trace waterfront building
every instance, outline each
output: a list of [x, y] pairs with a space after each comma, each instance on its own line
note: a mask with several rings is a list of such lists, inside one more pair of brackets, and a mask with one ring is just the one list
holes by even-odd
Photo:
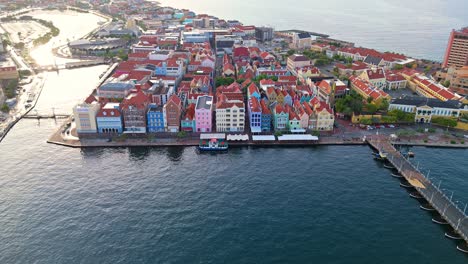
[[291, 132], [303, 131], [302, 130], [300, 124], [300, 119], [296, 113], [294, 112], [293, 108], [288, 105], [286, 105], [286, 112], [287, 110], [289, 114], [288, 117], [289, 119], [287, 125], [287, 129]]
[[449, 67], [460, 68], [464, 66], [468, 66], [468, 26], [459, 30], [452, 30], [449, 39], [444, 59], [442, 66], [443, 68]]
[[308, 129], [309, 127], [309, 116], [307, 112], [306, 112], [304, 108], [299, 101], [295, 101], [294, 104], [294, 110], [297, 115], [299, 119], [299, 124], [302, 129]]
[[264, 42], [271, 41], [273, 38], [273, 28], [269, 27], [256, 27], [255, 30], [255, 36], [256, 40], [260, 42]]
[[392, 100], [389, 106], [389, 110], [393, 110], [397, 109], [409, 113], [415, 113], [415, 122], [422, 123], [430, 123], [434, 116], [440, 117], [453, 118], [459, 118], [462, 112], [468, 110], [464, 108], [463, 104], [459, 101], [454, 100], [442, 101], [432, 98], [410, 97], [405, 97]]
[[[284, 102], [284, 97], [285, 95], [281, 89], [278, 88], [274, 90], [276, 90], [276, 103], [283, 105], [285, 101]], [[271, 102], [273, 102], [272, 100]]]
[[217, 98], [216, 109], [216, 132], [243, 132], [245, 125], [245, 106], [243, 101], [239, 100], [229, 100], [226, 95], [222, 94]]
[[140, 90], [139, 92], [130, 94], [123, 100], [121, 105], [123, 117], [124, 125], [124, 133], [146, 133], [146, 129], [147, 121], [146, 123], [147, 109], [148, 104], [149, 105], [150, 101], [149, 97], [142, 92]]
[[308, 85], [296, 85], [295, 87], [296, 97], [298, 97], [300, 102], [301, 103], [305, 102], [309, 102], [312, 98], [313, 97], [313, 93], [311, 89]]
[[168, 132], [179, 132], [180, 128], [180, 120], [182, 112], [182, 103], [180, 99], [177, 95], [173, 94], [174, 95], [171, 95], [167, 102], [164, 106], [163, 109], [164, 117], [164, 121], [167, 133]]
[[333, 130], [334, 122], [334, 115], [333, 111], [330, 106], [330, 105], [323, 101], [321, 101], [316, 97], [310, 101], [311, 104], [317, 117], [317, 122], [316, 129], [322, 131], [331, 131]]
[[278, 103], [273, 108], [272, 114], [273, 116], [273, 122], [274, 130], [277, 131], [284, 131], [287, 129], [289, 121], [289, 111], [282, 105]]
[[370, 83], [358, 77], [352, 76], [349, 79], [349, 80], [351, 84], [351, 88], [366, 99], [370, 97], [374, 100], [387, 99], [387, 100], [391, 99], [390, 95], [389, 95], [383, 91], [375, 87]]
[[317, 116], [314, 112], [309, 102], [303, 102], [302, 105], [305, 112], [308, 116], [308, 127], [306, 127], [310, 130], [317, 130]]
[[308, 66], [311, 66], [311, 62], [306, 56], [298, 54], [294, 54], [294, 55], [289, 56], [287, 60], [287, 68], [293, 75], [297, 76], [297, 73], [296, 69], [301, 68]]
[[436, 76], [437, 81], [442, 81], [449, 82], [450, 84], [450, 90], [457, 93], [461, 95], [468, 95], [468, 66], [465, 66], [458, 69], [456, 69], [452, 67], [444, 69], [441, 70], [437, 72], [435, 78]]
[[282, 100], [285, 105], [292, 106], [293, 104], [293, 99], [291, 95], [285, 90], [282, 90], [281, 92], [283, 96], [283, 99]]
[[264, 132], [269, 132], [271, 131], [272, 117], [271, 110], [268, 108], [267, 103], [265, 99], [261, 99], [263, 100], [260, 100], [261, 110], [261, 131]]
[[252, 133], [257, 133], [262, 131], [262, 108], [259, 101], [257, 97], [251, 97], [249, 100], [249, 106], [248, 110], [249, 114], [250, 128]]
[[154, 85], [147, 90], [146, 92], [151, 98], [151, 103], [155, 104], [159, 106], [163, 106], [167, 101], [170, 95], [174, 93], [174, 87], [170, 88], [161, 81], [154, 81]]
[[82, 134], [97, 133], [96, 116], [100, 108], [100, 104], [95, 101], [89, 104], [85, 102], [77, 105], [73, 109], [73, 114], [75, 119], [76, 129], [78, 135]]
[[121, 134], [123, 131], [122, 115], [120, 109], [120, 103], [108, 103], [103, 106], [97, 114], [96, 119], [97, 126], [98, 130], [98, 133], [103, 134]]
[[211, 132], [212, 130], [212, 123], [213, 101], [213, 97], [208, 95], [198, 96], [195, 109], [196, 131], [197, 132]]
[[181, 120], [181, 130], [184, 131], [188, 132], [192, 132], [196, 131], [195, 112], [195, 104], [191, 103], [193, 104], [189, 104], [185, 110], [185, 114], [184, 114], [182, 119]]
[[371, 83], [373, 87], [375, 87], [381, 90], [386, 88], [386, 80], [385, 76], [384, 71], [381, 67], [376, 69], [367, 69], [363, 71], [359, 77], [364, 80]]
[[147, 119], [147, 129], [149, 133], [162, 132], [166, 131], [165, 130], [165, 123], [164, 119], [163, 106], [159, 105], [153, 103], [148, 106]]

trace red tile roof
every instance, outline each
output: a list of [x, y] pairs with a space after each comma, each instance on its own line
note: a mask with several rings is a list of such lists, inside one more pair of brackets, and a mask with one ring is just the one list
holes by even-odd
[[187, 106], [185, 115], [184, 119], [187, 120], [193, 120], [195, 115], [195, 105], [196, 104], [192, 103]]
[[262, 108], [262, 114], [270, 114], [271, 116], [271, 111], [266, 104], [265, 100], [260, 100], [260, 104]]
[[136, 92], [138, 93], [133, 93], [128, 95], [122, 102], [122, 109], [124, 110], [129, 109], [130, 106], [136, 107], [137, 109], [141, 110], [145, 109], [148, 104], [150, 103], [150, 99], [147, 95], [140, 91]]
[[257, 98], [256, 97], [252, 97], [250, 100], [250, 108], [252, 112], [261, 112], [261, 106]]
[[370, 80], [380, 79], [385, 78], [384, 72], [383, 69], [379, 68], [375, 70], [369, 69], [366, 70], [367, 76], [368, 76]]
[[94, 102], [97, 102], [97, 100], [95, 96], [91, 95], [89, 95], [85, 100], [84, 102], [87, 104], [90, 104]]

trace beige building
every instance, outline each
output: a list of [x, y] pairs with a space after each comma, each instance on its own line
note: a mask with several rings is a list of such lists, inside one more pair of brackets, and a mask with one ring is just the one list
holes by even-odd
[[295, 33], [292, 35], [292, 39], [291, 48], [296, 49], [301, 49], [299, 50], [306, 49], [310, 49], [312, 45], [312, 39], [310, 34], [305, 32], [303, 33]]
[[19, 75], [16, 65], [9, 59], [5, 60], [7, 61], [1, 62], [0, 63], [0, 80], [16, 79], [20, 76]]
[[74, 115], [77, 132], [79, 134], [93, 133], [97, 133], [96, 115], [100, 109], [100, 104], [96, 102], [92, 102], [91, 104], [83, 103], [76, 105], [73, 109], [73, 115]]
[[312, 65], [311, 64], [311, 62], [306, 56], [298, 54], [294, 54], [294, 55], [289, 56], [287, 60], [287, 69], [295, 75], [297, 75], [296, 69], [299, 68], [301, 68]]
[[363, 71], [359, 77], [364, 80], [369, 82], [370, 83], [375, 87], [379, 89], [385, 89], [387, 85], [386, 78], [384, 72], [382, 68], [379, 68], [375, 69], [367, 69]]
[[245, 125], [245, 106], [243, 101], [237, 100], [228, 100], [226, 96], [223, 94], [218, 97], [218, 101], [216, 105], [216, 132], [243, 132]]

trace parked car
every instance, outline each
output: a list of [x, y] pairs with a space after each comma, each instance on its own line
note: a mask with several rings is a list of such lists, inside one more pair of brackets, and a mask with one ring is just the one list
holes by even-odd
[[388, 128], [395, 128], [395, 126], [391, 124], [387, 125]]

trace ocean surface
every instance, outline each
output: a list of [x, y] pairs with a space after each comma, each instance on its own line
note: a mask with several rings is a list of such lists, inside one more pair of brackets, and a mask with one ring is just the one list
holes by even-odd
[[[468, 257], [456, 250], [456, 242], [444, 238], [444, 229], [432, 223], [430, 213], [420, 210], [418, 205], [380, 163], [372, 160], [370, 148], [365, 146], [330, 146], [303, 148], [233, 148], [226, 154], [200, 154], [193, 148], [115, 148], [75, 149], [46, 144], [46, 140], [61, 124], [60, 120], [25, 120], [19, 121], [0, 145], [0, 263], [189, 263], [411, 263], [416, 264], [467, 263]], [[53, 106], [56, 113], [70, 113], [72, 106], [90, 93], [106, 66], [47, 73], [47, 81], [36, 108], [39, 113], [50, 113]], [[416, 155], [415, 161], [447, 190], [462, 207], [468, 200], [468, 150], [427, 148], [412, 148]]]
[[283, 1], [279, 0], [236, 1], [219, 0], [157, 0], [163, 5], [190, 9], [198, 13], [205, 13], [227, 19], [237, 19], [246, 24], [273, 26], [276, 30], [293, 29], [298, 29], [328, 34], [332, 37], [355, 42], [357, 46], [362, 46], [376, 49], [382, 51], [394, 51], [418, 58], [423, 58], [442, 61], [450, 32], [453, 28], [458, 29], [464, 26], [468, 26], [468, 0], [424, 0], [418, 1], [396, 0], [330, 0], [326, 1], [314, 0]]

